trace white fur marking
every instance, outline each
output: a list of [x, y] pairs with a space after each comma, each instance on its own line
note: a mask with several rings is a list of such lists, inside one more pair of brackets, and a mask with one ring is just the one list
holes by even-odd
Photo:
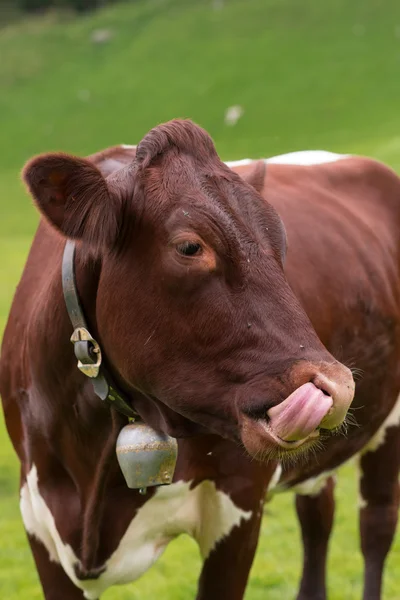
[[251, 164], [253, 161], [253, 159], [240, 159], [242, 160], [230, 161], [226, 162], [225, 164], [230, 168], [238, 166], [245, 166]]
[[321, 150], [310, 150], [308, 151], [300, 151], [276, 156], [266, 159], [265, 163], [280, 164], [303, 165], [305, 166], [321, 164], [333, 162], [347, 158], [348, 158], [348, 155], [343, 155]]
[[334, 470], [324, 472], [313, 478], [311, 478], [291, 488], [294, 493], [301, 495], [312, 496], [316, 496], [320, 494], [327, 484], [329, 478], [335, 474], [335, 470]]
[[277, 488], [278, 483], [282, 473], [282, 466], [279, 462], [272, 476], [267, 488], [267, 492], [266, 494], [268, 500], [273, 495]]
[[[282, 164], [303, 166], [329, 163], [338, 161], [349, 157], [349, 155], [343, 155], [321, 150], [311, 150], [307, 151], [302, 151], [294, 152], [263, 159], [266, 163], [277, 164]], [[251, 164], [256, 159], [247, 159], [249, 158], [235, 161], [229, 161], [224, 163], [229, 167], [245, 166]]]
[[364, 448], [361, 454], [368, 452], [373, 452], [377, 450], [385, 441], [386, 437], [386, 432], [388, 428], [400, 425], [400, 396], [399, 396], [392, 410], [387, 417], [381, 426]]
[[124, 149], [134, 149], [138, 147], [135, 145], [129, 145], [121, 144], [121, 146], [120, 147]]
[[359, 493], [359, 499], [358, 506], [360, 510], [367, 507], [368, 506], [368, 502], [364, 499], [361, 493]]
[[355, 465], [358, 476], [358, 509], [360, 510], [368, 506], [368, 503], [366, 499], [362, 495], [360, 482], [363, 474], [362, 472], [361, 465], [361, 454], [357, 454], [355, 458], [356, 458], [356, 460]]
[[76, 577], [73, 566], [78, 560], [72, 548], [63, 542], [57, 529], [54, 518], [39, 491], [37, 468], [33, 465], [21, 490], [20, 507], [25, 527], [28, 533], [41, 541], [48, 551], [52, 561], [59, 562], [75, 585], [84, 591], [85, 597], [89, 600], [96, 600], [109, 586], [130, 582], [142, 575], [160, 556], [170, 540], [184, 532], [196, 538], [204, 560], [219, 541], [228, 535], [235, 526], [252, 517], [252, 511], [245, 511], [236, 506], [228, 495], [218, 490], [213, 482], [205, 481], [190, 490], [190, 482], [180, 482], [167, 486], [158, 488], [154, 496], [141, 507], [130, 524], [115, 551], [105, 563], [105, 570], [97, 580], [80, 581]]
[[197, 516], [192, 517], [192, 521], [196, 523], [192, 534], [194, 538], [198, 542], [203, 559], [205, 560], [217, 543], [229, 534], [234, 527], [240, 524], [242, 520], [249, 520], [252, 516], [252, 511], [245, 511], [236, 506], [228, 495], [217, 490], [213, 481], [204, 481], [191, 492], [194, 496], [195, 514], [197, 510]]

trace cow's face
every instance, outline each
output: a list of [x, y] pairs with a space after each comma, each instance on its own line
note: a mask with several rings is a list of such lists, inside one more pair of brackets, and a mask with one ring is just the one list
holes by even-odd
[[[322, 345], [286, 281], [283, 270], [286, 238], [282, 222], [274, 209], [263, 200], [257, 190], [220, 162], [209, 135], [190, 122], [174, 121], [151, 131], [140, 143], [134, 163], [105, 178], [89, 161], [60, 154], [37, 157], [27, 165], [23, 175], [41, 211], [65, 236], [83, 241], [77, 253], [94, 252], [100, 256], [102, 265], [96, 301], [96, 325], [104, 352], [126, 387], [142, 391], [148, 399], [134, 406], [151, 421], [153, 413], [147, 409], [154, 402], [164, 428], [175, 434], [172, 415], [180, 415], [180, 435], [192, 423], [242, 443], [252, 455], [263, 456], [294, 452], [315, 442], [320, 429], [334, 429], [342, 423], [355, 392], [351, 372], [333, 358]], [[251, 178], [256, 182], [260, 175], [257, 167]]]

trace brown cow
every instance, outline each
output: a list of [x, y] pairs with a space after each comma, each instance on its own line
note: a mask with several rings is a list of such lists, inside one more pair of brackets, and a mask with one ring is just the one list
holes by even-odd
[[[43, 216], [14, 301], [3, 342], [0, 383], [8, 431], [21, 461], [21, 510], [46, 599], [98, 598], [107, 587], [136, 579], [158, 558], [170, 539], [186, 531], [198, 541], [204, 560], [197, 599], [242, 600], [256, 546], [261, 518], [260, 504], [267, 490], [292, 488], [306, 495], [297, 501], [306, 551], [304, 574], [299, 598], [325, 598], [324, 575], [326, 550], [333, 510], [332, 470], [363, 450], [361, 523], [367, 574], [365, 600], [379, 600], [382, 566], [394, 533], [397, 514], [397, 435], [386, 427], [396, 423], [396, 399], [400, 389], [398, 326], [400, 322], [398, 215], [399, 178], [387, 168], [369, 159], [327, 157], [319, 166], [269, 165], [262, 161], [226, 166], [219, 160], [208, 134], [190, 122], [174, 121], [150, 131], [135, 150], [113, 147], [86, 160], [61, 154], [38, 156], [25, 167], [24, 178]], [[77, 240], [76, 274], [79, 293], [90, 328], [100, 344], [118, 388], [145, 422], [178, 438], [179, 456], [173, 484], [148, 491], [146, 497], [126, 487], [114, 455], [115, 438], [127, 419], [106, 407], [95, 395], [87, 378], [78, 370], [70, 341], [71, 327], [61, 290], [61, 261], [66, 237]], [[334, 359], [332, 354], [364, 371], [354, 403], [358, 427], [349, 422], [346, 437], [328, 434], [337, 430], [353, 398], [353, 380], [348, 369]], [[377, 472], [375, 458], [383, 453], [392, 458]], [[285, 269], [291, 288], [283, 272], [286, 241], [284, 221], [290, 244]], [[320, 447], [318, 463], [307, 451]]]

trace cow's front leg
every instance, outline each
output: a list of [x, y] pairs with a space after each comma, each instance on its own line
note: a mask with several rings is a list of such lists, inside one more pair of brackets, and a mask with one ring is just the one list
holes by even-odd
[[239, 525], [234, 527], [230, 533], [218, 542], [205, 559], [199, 582], [197, 600], [243, 600], [248, 578], [257, 545], [262, 514], [262, 508], [259, 502], [249, 519], [243, 519]]
[[361, 506], [360, 511], [360, 523], [361, 545], [365, 564], [363, 600], [381, 600], [382, 579], [384, 564], [395, 534], [398, 516], [399, 500], [399, 488], [398, 477], [400, 458], [400, 427], [390, 427], [386, 432], [385, 441], [373, 451], [366, 452], [361, 458], [360, 465], [361, 470], [360, 489]]
[[47, 550], [41, 543], [28, 534], [29, 541], [36, 565], [43, 591], [45, 600], [83, 600], [84, 596], [81, 590], [74, 585], [58, 562], [51, 561]]
[[334, 496], [334, 481], [331, 476], [327, 481], [325, 486], [317, 495], [296, 495], [296, 507], [301, 529], [303, 545], [303, 572], [297, 600], [326, 600], [326, 564], [329, 539], [333, 523], [335, 503]]

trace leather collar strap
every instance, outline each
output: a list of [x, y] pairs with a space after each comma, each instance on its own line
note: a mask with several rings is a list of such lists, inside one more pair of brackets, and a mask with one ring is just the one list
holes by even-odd
[[111, 385], [102, 362], [102, 353], [99, 345], [89, 332], [87, 324], [77, 291], [75, 272], [75, 243], [68, 239], [65, 246], [62, 264], [62, 284], [64, 297], [68, 314], [74, 330], [70, 340], [74, 345], [74, 350], [78, 363], [79, 370], [91, 379], [95, 393], [101, 399], [121, 413], [128, 417], [135, 417], [136, 413], [120, 393]]

